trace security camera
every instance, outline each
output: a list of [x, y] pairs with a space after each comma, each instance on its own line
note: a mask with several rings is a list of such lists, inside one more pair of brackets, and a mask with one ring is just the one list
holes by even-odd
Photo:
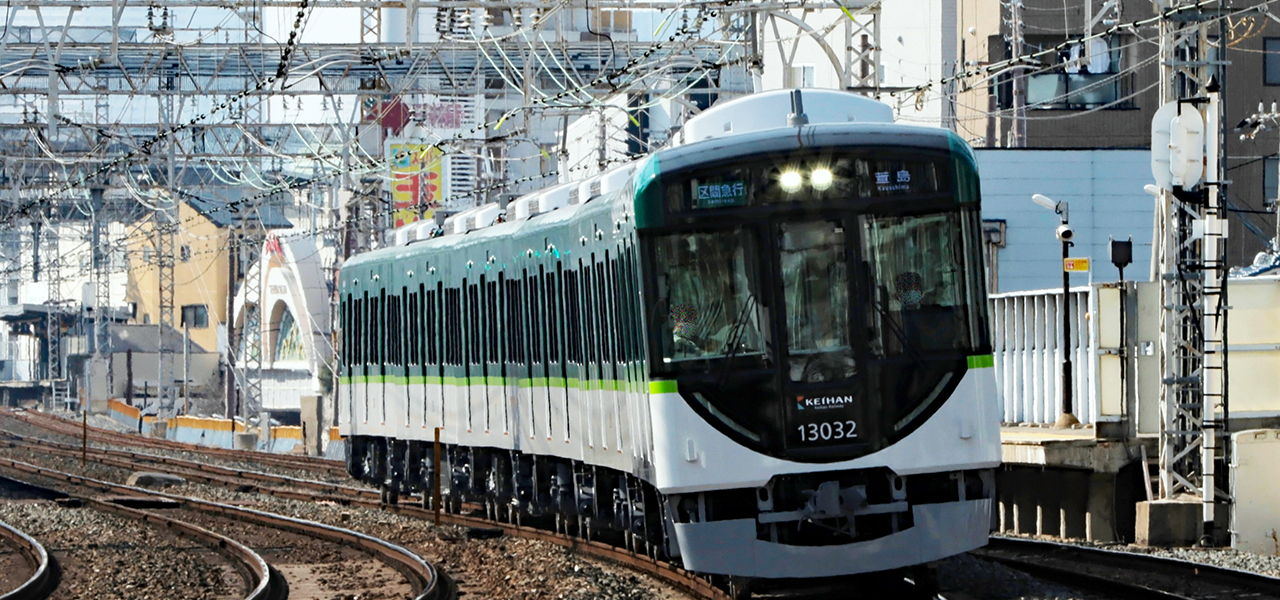
[[1074, 236], [1074, 229], [1068, 224], [1064, 223], [1056, 229], [1055, 234], [1059, 241], [1064, 242], [1069, 242], [1073, 240]]

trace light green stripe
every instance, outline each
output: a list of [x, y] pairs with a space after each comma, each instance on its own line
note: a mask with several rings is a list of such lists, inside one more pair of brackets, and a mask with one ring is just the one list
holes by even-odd
[[662, 380], [658, 381], [649, 381], [649, 392], [652, 394], [673, 393], [677, 393], [677, 382], [674, 380]]
[[990, 354], [967, 357], [968, 368], [972, 369], [989, 368], [994, 367], [994, 356]]
[[[596, 390], [623, 392], [639, 391], [644, 389], [642, 384], [634, 384], [626, 380], [589, 380], [573, 378], [554, 377], [526, 378], [517, 379], [501, 377], [469, 377], [412, 376], [408, 377], [391, 375], [387, 376], [372, 375], [367, 376], [339, 377], [340, 385], [365, 384], [421, 385], [448, 385], [462, 387], [474, 385], [482, 385], [505, 387], [513, 381], [520, 388], [547, 387], [578, 389], [583, 391]], [[650, 382], [650, 391], [654, 394], [655, 384], [668, 391], [675, 391], [675, 381]]]

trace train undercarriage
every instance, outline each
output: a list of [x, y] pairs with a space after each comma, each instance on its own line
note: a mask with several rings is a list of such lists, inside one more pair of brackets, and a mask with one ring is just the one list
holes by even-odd
[[[663, 496], [645, 480], [615, 470], [557, 458], [512, 451], [441, 444], [439, 456], [441, 507], [448, 512], [461, 513], [464, 503], [483, 506], [487, 517], [498, 521], [544, 528], [580, 538], [605, 542], [656, 559], [693, 567], [682, 559], [676, 530], [691, 525], [747, 519], [757, 522], [756, 539], [775, 544], [815, 547], [866, 542], [914, 528], [913, 507], [924, 509], [990, 499], [994, 491], [994, 474], [990, 469], [931, 473], [901, 477], [884, 468], [774, 477], [765, 487]], [[354, 478], [381, 489], [383, 502], [395, 504], [404, 496], [417, 495], [424, 508], [432, 508], [437, 459], [433, 442], [359, 436], [351, 437], [346, 468]], [[712, 580], [737, 597], [746, 597], [764, 581], [740, 577], [712, 576]], [[927, 565], [909, 565], [904, 569], [863, 575], [914, 580], [918, 588], [930, 581]]]
[[[522, 525], [526, 519], [584, 539], [599, 539], [657, 559], [670, 560], [674, 554], [669, 531], [664, 530], [663, 505], [655, 488], [639, 478], [606, 468], [514, 451], [441, 444], [439, 457], [441, 506], [445, 511], [460, 512], [464, 503], [483, 505], [489, 518]], [[350, 439], [346, 470], [356, 479], [379, 488], [384, 502], [395, 505], [403, 495], [418, 494], [424, 508], [431, 508], [436, 476], [435, 443], [428, 441], [399, 440], [376, 437], [356, 436]]]

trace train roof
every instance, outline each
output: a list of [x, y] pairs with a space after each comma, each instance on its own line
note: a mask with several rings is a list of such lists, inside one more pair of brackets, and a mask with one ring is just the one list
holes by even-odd
[[[660, 150], [638, 160], [583, 181], [558, 184], [513, 200], [511, 207], [523, 202], [535, 205], [548, 195], [556, 198], [549, 209], [501, 223], [484, 223], [464, 228], [462, 232], [409, 242], [361, 254], [347, 261], [347, 267], [417, 255], [423, 252], [447, 248], [462, 248], [500, 238], [507, 239], [518, 234], [534, 233], [570, 220], [581, 214], [602, 210], [621, 200], [621, 185], [601, 186], [600, 181], [624, 176], [635, 183], [635, 212], [640, 223], [646, 221], [646, 205], [654, 202], [643, 192], [663, 176], [701, 166], [791, 151], [808, 147], [908, 147], [947, 153], [976, 174], [976, 160], [970, 147], [953, 132], [943, 128], [883, 122], [828, 123], [794, 127], [778, 127], [696, 141]], [[468, 210], [466, 214], [499, 214], [492, 203]], [[570, 201], [570, 189], [575, 197]]]

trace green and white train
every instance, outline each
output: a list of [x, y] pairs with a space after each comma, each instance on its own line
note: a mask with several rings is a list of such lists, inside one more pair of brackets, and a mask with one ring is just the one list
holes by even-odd
[[613, 537], [702, 573], [752, 579], [809, 578], [901, 569], [985, 545], [992, 514], [993, 470], [999, 463], [998, 410], [987, 324], [977, 170], [971, 148], [947, 130], [895, 124], [888, 106], [841, 91], [760, 93], [718, 105], [690, 120], [673, 146], [583, 182], [561, 185], [512, 201], [502, 223], [493, 204], [453, 217], [444, 235], [428, 236], [357, 256], [341, 268], [340, 430], [347, 440], [351, 476], [382, 488], [387, 501], [434, 486], [434, 431], [440, 427], [444, 501], [485, 503], [505, 519], [545, 517], [582, 535]]

